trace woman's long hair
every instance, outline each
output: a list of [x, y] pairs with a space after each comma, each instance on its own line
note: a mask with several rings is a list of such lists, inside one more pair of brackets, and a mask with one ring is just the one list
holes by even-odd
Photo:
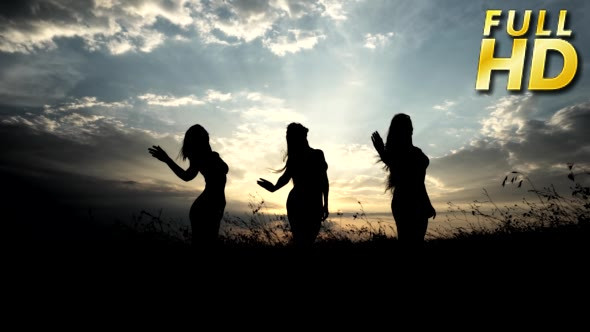
[[299, 157], [309, 146], [307, 139], [308, 128], [305, 127], [299, 123], [290, 123], [287, 127], [287, 132], [286, 136], [287, 144], [287, 151], [284, 156], [283, 160], [286, 164], [280, 169], [274, 172], [280, 173], [284, 171], [289, 168], [295, 167], [296, 168], [299, 163]]
[[184, 137], [183, 144], [180, 151], [179, 156], [182, 157], [182, 160], [191, 159], [195, 157], [200, 154], [206, 153], [211, 151], [208, 132], [199, 124], [195, 124], [188, 129]]
[[385, 144], [385, 157], [387, 161], [385, 166], [389, 173], [387, 186], [387, 190], [391, 190], [395, 188], [403, 174], [400, 174], [401, 170], [400, 166], [409, 152], [411, 151], [412, 143], [413, 126], [410, 118], [407, 114], [399, 113], [392, 118]]

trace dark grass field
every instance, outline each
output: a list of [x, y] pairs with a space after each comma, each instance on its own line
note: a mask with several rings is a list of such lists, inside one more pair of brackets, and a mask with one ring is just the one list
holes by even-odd
[[[341, 234], [326, 226], [314, 247], [306, 250], [298, 250], [288, 245], [288, 230], [286, 221], [275, 223], [277, 217], [259, 213], [256, 204], [250, 217], [238, 220], [230, 218], [225, 222], [246, 231], [240, 235], [224, 233], [218, 247], [208, 252], [194, 252], [190, 246], [190, 232], [187, 228], [154, 214], [140, 213], [130, 220], [106, 223], [92, 219], [90, 214], [73, 215], [70, 207], [61, 204], [41, 188], [37, 190], [16, 191], [5, 199], [3, 243], [6, 247], [4, 264], [6, 275], [15, 277], [21, 283], [41, 285], [49, 279], [65, 287], [82, 282], [88, 287], [100, 288], [107, 284], [136, 288], [146, 284], [146, 291], [200, 287], [222, 292], [258, 292], [294, 295], [293, 290], [305, 284], [304, 292], [314, 296], [324, 293], [347, 292], [374, 293], [410, 290], [419, 291], [422, 295], [443, 290], [467, 292], [502, 288], [544, 294], [550, 289], [554, 294], [582, 294], [588, 291], [588, 258], [590, 251], [590, 189], [576, 184], [571, 195], [563, 197], [549, 187], [537, 192], [540, 202], [514, 207], [498, 207], [491, 211], [479, 209], [477, 204], [463, 207], [457, 212], [488, 220], [496, 226], [490, 227], [467, 226], [428, 239], [422, 248], [402, 248], [393, 235], [379, 227], [357, 228]], [[30, 206], [23, 197], [36, 203]]]

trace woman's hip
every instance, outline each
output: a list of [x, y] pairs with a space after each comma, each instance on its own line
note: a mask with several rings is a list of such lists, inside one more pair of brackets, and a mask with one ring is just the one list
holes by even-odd
[[218, 197], [208, 197], [201, 194], [194, 202], [191, 207], [190, 212], [191, 219], [200, 215], [204, 216], [208, 216], [220, 214], [222, 215], [224, 211], [226, 205], [226, 201], [224, 196]]

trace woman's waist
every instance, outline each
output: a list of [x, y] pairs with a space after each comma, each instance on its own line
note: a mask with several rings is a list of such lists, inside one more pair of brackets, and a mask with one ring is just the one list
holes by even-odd
[[299, 200], [312, 201], [321, 201], [323, 196], [322, 191], [317, 189], [303, 188], [299, 187], [295, 187], [290, 191], [289, 196], [289, 198], [295, 198]]
[[393, 200], [403, 200], [410, 199], [414, 200], [417, 199], [421, 199], [425, 197], [427, 197], [427, 193], [425, 189], [425, 187], [419, 188], [405, 188], [395, 187], [393, 194]]
[[416, 182], [407, 183], [403, 182], [396, 185], [395, 184], [394, 192], [408, 192], [417, 191], [415, 192], [425, 191], [425, 186], [424, 182], [420, 182], [416, 181]]
[[321, 196], [322, 194], [322, 190], [317, 186], [310, 186], [296, 185], [292, 188], [291, 193], [300, 195], [311, 196]]
[[205, 188], [202, 193], [201, 196], [216, 197], [221, 197], [225, 198], [225, 192], [224, 188], [213, 188], [205, 187]]

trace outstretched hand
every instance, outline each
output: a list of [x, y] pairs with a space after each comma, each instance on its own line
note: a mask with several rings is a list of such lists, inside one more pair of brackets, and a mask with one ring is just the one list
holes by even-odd
[[164, 150], [159, 146], [153, 146], [150, 148], [148, 148], [149, 153], [155, 158], [163, 162], [166, 162], [171, 159], [170, 158]]
[[269, 181], [264, 179], [260, 178], [257, 182], [258, 185], [271, 192], [274, 192], [275, 190], [275, 185]]
[[385, 148], [385, 146], [383, 140], [380, 135], [376, 130], [371, 136], [371, 139], [374, 146], [377, 151], [380, 155], [384, 152]]

